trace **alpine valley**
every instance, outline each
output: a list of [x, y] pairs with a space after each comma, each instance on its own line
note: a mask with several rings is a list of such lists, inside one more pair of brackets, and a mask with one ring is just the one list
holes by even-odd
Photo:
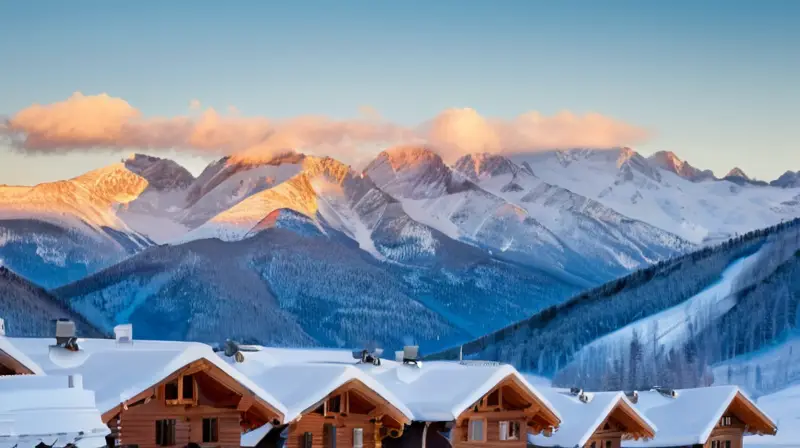
[[[140, 154], [72, 179], [28, 187], [0, 186], [0, 258], [5, 269], [0, 284], [12, 296], [0, 300], [0, 316], [9, 316], [9, 333], [34, 332], [46, 318], [59, 312], [72, 314], [87, 331], [108, 333], [115, 324], [133, 322], [138, 338], [186, 339], [220, 343], [227, 338], [273, 345], [354, 347], [373, 342], [392, 349], [414, 340], [429, 352], [463, 343], [562, 303], [583, 291], [651, 266], [667, 266], [689, 252], [707, 250], [726, 240], [800, 216], [800, 189], [791, 172], [770, 184], [750, 179], [740, 168], [720, 179], [663, 151], [647, 158], [628, 148], [549, 151], [520, 154], [468, 154], [449, 164], [427, 147], [403, 146], [382, 151], [362, 172], [331, 158], [287, 152], [258, 160], [232, 156], [213, 162], [197, 178], [174, 161]], [[588, 369], [594, 361], [577, 355], [577, 341], [570, 356], [543, 359], [540, 370], [560, 373], [567, 361], [574, 363], [563, 375]], [[752, 244], [725, 259], [730, 260], [757, 250]], [[592, 333], [598, 339], [610, 328]]]

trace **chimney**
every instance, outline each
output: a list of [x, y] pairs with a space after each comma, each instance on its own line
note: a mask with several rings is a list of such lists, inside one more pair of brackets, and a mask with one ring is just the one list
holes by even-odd
[[116, 342], [120, 344], [125, 343], [132, 343], [132, 324], [121, 324], [114, 327], [114, 334]]
[[5, 328], [5, 323], [3, 318], [0, 318], [0, 336], [4, 336], [6, 335]]
[[76, 351], [78, 350], [75, 326], [73, 321], [66, 319], [58, 319], [56, 322], [56, 345], [67, 349], [71, 351]]
[[638, 392], [634, 390], [634, 391], [625, 392], [625, 396], [634, 404], [638, 403], [638, 396], [639, 398]]
[[83, 384], [82, 375], [78, 374], [68, 375], [68, 387], [72, 389], [72, 388], [77, 389], [83, 389]]
[[402, 363], [404, 360], [404, 351], [396, 351], [395, 354], [395, 361], [399, 363]]
[[403, 364], [410, 364], [419, 365], [419, 346], [405, 346], [403, 349]]

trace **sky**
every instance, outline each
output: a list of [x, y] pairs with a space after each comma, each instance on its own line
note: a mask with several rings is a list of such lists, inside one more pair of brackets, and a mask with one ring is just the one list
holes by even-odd
[[[281, 142], [315, 144], [341, 132], [379, 144], [363, 122], [381, 121], [383, 131], [434, 129], [424, 137], [458, 134], [458, 138], [438, 138], [443, 143], [481, 142], [479, 146], [628, 142], [644, 154], [669, 149], [698, 167], [711, 169], [721, 176], [736, 165], [755, 178], [771, 180], [788, 169], [800, 170], [797, 136], [800, 93], [800, 1], [782, 0], [740, 2], [733, 0], [651, 2], [614, 0], [545, 2], [456, 0], [384, 2], [246, 1], [232, 3], [211, 1], [55, 2], [50, 1], [0, 2], [0, 115], [14, 125], [15, 139], [0, 142], [0, 184], [31, 184], [70, 177], [118, 160], [134, 144], [165, 146], [177, 142], [189, 147], [162, 151], [197, 173], [205, 163], [227, 152], [249, 148], [257, 139], [218, 142], [221, 134], [248, 128], [256, 135], [278, 129], [291, 137]], [[29, 107], [67, 101], [77, 92], [93, 100], [91, 113], [77, 107], [46, 115]], [[212, 123], [215, 137], [197, 143], [197, 135]], [[493, 135], [476, 134], [491, 119]], [[180, 134], [175, 141], [164, 138], [165, 129]], [[137, 120], [131, 138], [128, 120]], [[82, 117], [92, 115], [92, 130]], [[325, 117], [312, 122], [296, 117]]]

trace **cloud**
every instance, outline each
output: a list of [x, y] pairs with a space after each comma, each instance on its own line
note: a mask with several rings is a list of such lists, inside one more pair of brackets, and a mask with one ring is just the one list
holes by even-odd
[[[343, 120], [311, 115], [282, 120], [243, 116], [232, 106], [224, 116], [211, 107], [191, 116], [161, 117], [144, 117], [141, 112], [124, 100], [106, 95], [84, 95], [78, 92], [64, 101], [45, 105], [35, 104], [13, 115], [0, 125], [0, 135], [5, 135], [16, 149], [31, 152], [50, 153], [76, 150], [144, 148], [150, 150], [186, 149], [200, 153], [225, 155], [234, 154], [250, 158], [265, 157], [291, 149], [332, 156], [348, 161], [361, 159], [387, 146], [412, 143], [426, 144], [442, 153], [448, 160], [470, 152], [520, 152], [559, 148], [584, 147], [602, 148], [642, 143], [649, 135], [641, 128], [595, 113], [581, 115], [565, 112], [546, 117], [538, 112], [528, 112], [510, 120], [485, 118], [472, 108], [448, 109], [418, 126], [404, 126], [384, 121], [372, 107], [361, 107], [358, 118]], [[202, 104], [194, 99], [189, 106], [197, 112]]]
[[649, 132], [641, 128], [593, 112], [581, 116], [565, 111], [552, 116], [545, 116], [535, 111], [525, 113], [510, 120], [487, 119], [478, 114], [475, 110], [468, 108], [446, 110], [423, 126], [424, 137], [432, 146], [438, 148], [445, 158], [454, 158], [460, 155], [477, 152], [504, 153], [513, 153], [552, 149], [575, 148], [605, 148], [642, 143], [649, 137]]
[[191, 110], [200, 110], [202, 107], [201, 102], [197, 99], [192, 99], [189, 104], [190, 111]]

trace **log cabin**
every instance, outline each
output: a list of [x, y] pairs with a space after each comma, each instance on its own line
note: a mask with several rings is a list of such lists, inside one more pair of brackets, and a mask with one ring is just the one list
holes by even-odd
[[499, 446], [521, 448], [527, 445], [526, 433], [550, 432], [560, 424], [558, 413], [513, 367], [496, 363], [444, 362], [421, 362], [398, 351], [394, 359], [376, 359], [341, 350], [307, 349], [289, 349], [262, 347], [251, 347], [259, 353], [243, 353], [245, 357], [258, 357], [263, 363], [272, 365], [291, 364], [321, 364], [348, 365], [358, 369], [374, 380], [373, 389], [381, 388], [399, 398], [411, 413], [412, 420], [401, 433], [382, 438], [382, 448], [453, 448], [484, 446], [488, 448]]
[[94, 393], [83, 388], [81, 378], [77, 376], [46, 376], [19, 375], [0, 377], [0, 448], [47, 446], [57, 448], [73, 445], [85, 448], [100, 448], [106, 446], [106, 437], [110, 431], [101, 419], [101, 414], [96, 405]]
[[270, 425], [242, 436], [242, 446], [264, 448], [381, 448], [385, 439], [400, 437], [405, 427], [411, 420], [411, 413], [397, 397], [368, 375], [352, 364], [332, 363], [287, 363], [271, 364], [268, 354], [252, 353], [237, 353], [231, 360], [234, 367], [271, 393], [286, 406], [287, 411], [283, 425]]
[[691, 389], [674, 390], [670, 389], [657, 389], [638, 393], [638, 399], [634, 406], [658, 427], [655, 437], [649, 440], [623, 440], [622, 446], [633, 448], [671, 448], [676, 447], [729, 448], [744, 448], [743, 435], [776, 435], [777, 425], [745, 395], [735, 386], [716, 386]]
[[[613, 448], [620, 448], [622, 440], [652, 439], [656, 433], [656, 427], [645, 416], [638, 412], [629, 398], [621, 392], [587, 392], [577, 389], [558, 389], [542, 387], [538, 389], [560, 413], [565, 418], [558, 430], [549, 437], [542, 435], [528, 435], [529, 445], [538, 448], [552, 447]], [[633, 400], [636, 400], [636, 395], [632, 394]]]
[[210, 346], [198, 343], [133, 340], [129, 326], [115, 329], [116, 339], [40, 338], [10, 338], [15, 347], [32, 359], [48, 375], [80, 375], [86, 388], [93, 391], [104, 423], [109, 429], [108, 445], [152, 448], [169, 446], [182, 447], [195, 443], [204, 447], [239, 447], [242, 433], [268, 423], [277, 424], [282, 422], [286, 410], [279, 401], [219, 358]]
[[527, 447], [527, 433], [537, 434], [544, 433], [549, 434], [561, 425], [561, 418], [552, 405], [511, 366], [493, 363], [449, 362], [408, 362], [398, 361], [385, 366], [368, 368], [372, 375], [396, 394], [402, 397], [414, 416], [414, 422], [403, 436], [386, 444], [386, 448], [472, 448]]

